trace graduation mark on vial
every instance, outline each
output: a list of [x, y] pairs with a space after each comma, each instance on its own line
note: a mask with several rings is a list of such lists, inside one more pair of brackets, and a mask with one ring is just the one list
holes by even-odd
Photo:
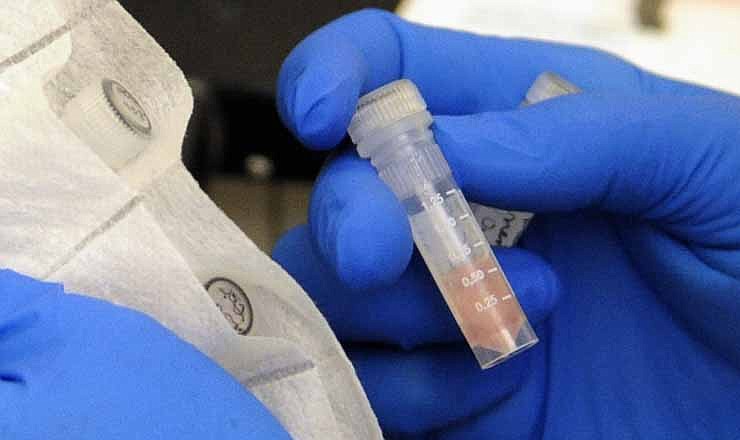
[[237, 284], [230, 280], [225, 278], [214, 278], [205, 285], [207, 291], [218, 307], [226, 319], [238, 334], [243, 335], [248, 334], [252, 327], [253, 323], [253, 310], [250, 302], [245, 292]]

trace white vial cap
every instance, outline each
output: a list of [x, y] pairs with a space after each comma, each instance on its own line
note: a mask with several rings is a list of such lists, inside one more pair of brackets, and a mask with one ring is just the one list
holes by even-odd
[[561, 77], [551, 72], [544, 72], [537, 77], [535, 81], [526, 94], [524, 105], [531, 105], [553, 98], [561, 96], [580, 92], [580, 89]]
[[89, 145], [113, 170], [118, 171], [146, 149], [151, 140], [153, 129], [151, 121], [137, 99], [122, 85], [114, 80], [104, 79], [87, 87], [68, 103], [63, 112], [62, 118], [70, 129], [83, 141]]
[[411, 81], [404, 79], [392, 82], [361, 97], [358, 104], [356, 112], [351, 121], [348, 132], [354, 143], [358, 145], [358, 150], [361, 156], [367, 157], [362, 148], [362, 142], [379, 129], [386, 128], [407, 117], [419, 113], [426, 112], [427, 106], [417, 87]]

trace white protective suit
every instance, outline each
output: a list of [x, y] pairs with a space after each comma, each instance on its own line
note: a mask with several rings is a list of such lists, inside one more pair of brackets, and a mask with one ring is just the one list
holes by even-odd
[[177, 66], [144, 30], [114, 0], [12, 0], [0, 5], [0, 265], [37, 278], [65, 283], [66, 289], [94, 296], [147, 313], [214, 359], [263, 402], [296, 439], [381, 439], [379, 427], [353, 369], [323, 317], [297, 283], [263, 253], [205, 196], [180, 162], [180, 148], [193, 104], [189, 87]]

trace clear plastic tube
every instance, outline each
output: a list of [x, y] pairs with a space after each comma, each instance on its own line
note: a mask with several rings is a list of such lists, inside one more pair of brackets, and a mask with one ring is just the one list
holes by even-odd
[[[528, 212], [503, 210], [471, 202], [471, 207], [489, 242], [504, 247], [511, 247], [517, 244], [535, 214]], [[519, 107], [527, 107], [552, 98], [580, 92], [580, 89], [566, 80], [553, 73], [545, 72], [538, 76], [528, 91], [525, 98]]]
[[402, 202], [410, 221], [415, 242], [438, 286], [481, 367], [489, 368], [536, 344], [538, 340], [467, 202], [455, 180], [431, 130], [432, 118], [421, 95], [413, 83], [407, 80], [400, 80], [380, 88], [361, 98], [355, 115], [350, 125], [349, 132], [361, 156], [370, 159], [382, 178]]

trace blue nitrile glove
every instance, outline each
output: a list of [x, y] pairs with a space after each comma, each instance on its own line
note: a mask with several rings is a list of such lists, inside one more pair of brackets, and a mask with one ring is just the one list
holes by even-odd
[[[303, 284], [343, 339], [385, 431], [394, 437], [416, 434], [447, 439], [511, 438], [586, 439], [738, 439], [740, 435], [740, 98], [657, 77], [608, 54], [591, 49], [525, 40], [482, 37], [410, 24], [387, 12], [362, 11], [329, 24], [303, 41], [286, 60], [279, 81], [279, 108], [286, 123], [309, 148], [330, 148], [341, 142], [359, 96], [396, 78], [409, 78], [417, 84], [435, 116], [435, 135], [469, 199], [502, 208], [539, 212], [520, 249], [496, 251], [542, 341], [536, 348], [490, 370], [480, 371], [418, 256], [412, 256], [412, 239], [404, 211], [367, 162], [346, 151], [327, 166], [316, 185], [310, 209], [310, 226], [294, 229], [277, 246], [274, 257]], [[544, 71], [554, 71], [585, 90], [582, 94], [555, 99], [526, 109], [515, 109], [536, 76]]]
[[0, 272], [0, 439], [17, 440], [73, 440], [240, 439], [290, 438], [260, 402], [223, 370], [194, 348], [151, 319], [140, 313], [91, 298], [65, 293], [61, 285], [42, 283], [6, 270]]

